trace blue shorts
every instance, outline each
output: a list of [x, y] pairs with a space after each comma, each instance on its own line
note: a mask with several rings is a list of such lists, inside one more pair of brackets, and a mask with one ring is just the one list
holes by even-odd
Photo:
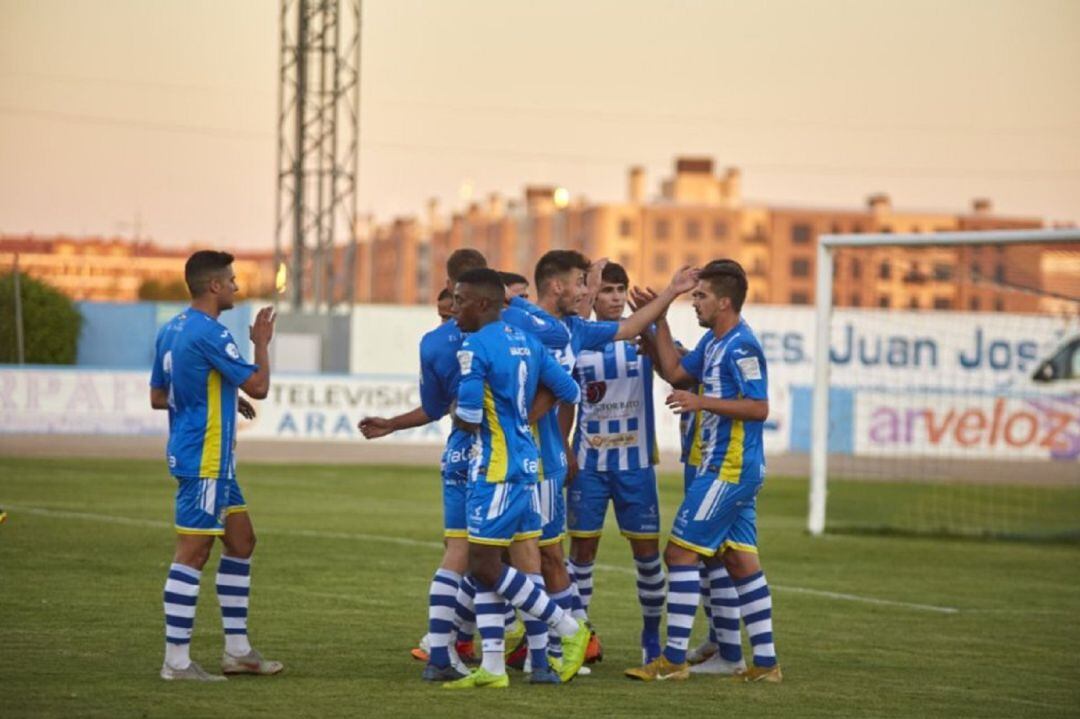
[[468, 477], [467, 470], [462, 472], [443, 472], [442, 477], [443, 510], [444, 518], [444, 538], [464, 538], [468, 536], [467, 513]]
[[547, 546], [561, 542], [566, 530], [566, 504], [563, 490], [565, 477], [542, 479], [537, 485], [538, 496], [542, 526], [542, 531], [540, 537], [540, 546]]
[[175, 503], [175, 529], [180, 534], [203, 535], [224, 535], [224, 525], [226, 516], [233, 513], [247, 511], [245, 501], [236, 479], [208, 479], [175, 477], [178, 486]]
[[540, 511], [535, 483], [505, 482], [490, 482], [480, 479], [470, 483], [467, 499], [467, 510], [468, 540], [473, 543], [508, 547], [512, 542], [539, 537], [541, 533]]
[[756, 497], [762, 486], [761, 482], [739, 483], [725, 482], [712, 473], [699, 476], [691, 485], [677, 513], [671, 535], [671, 542], [704, 556], [711, 556], [726, 548], [757, 553], [756, 524]]
[[624, 537], [635, 539], [659, 538], [660, 526], [656, 477], [654, 468], [649, 466], [636, 470], [611, 471], [581, 470], [567, 492], [568, 525], [570, 537], [596, 537], [601, 536], [609, 500], [613, 503], [619, 528]]
[[691, 485], [697, 474], [697, 466], [689, 463], [685, 463], [683, 473], [684, 496], [688, 492]]

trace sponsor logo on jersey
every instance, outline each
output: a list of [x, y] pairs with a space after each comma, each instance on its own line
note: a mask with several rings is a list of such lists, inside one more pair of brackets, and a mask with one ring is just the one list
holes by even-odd
[[241, 356], [237, 347], [234, 343], [231, 342], [226, 345], [225, 350], [227, 355], [231, 358], [235, 360], [239, 360]]
[[603, 399], [606, 394], [608, 384], [604, 381], [593, 381], [587, 383], [585, 393], [585, 398], [588, 403], [593, 404], [599, 403]]
[[760, 364], [757, 357], [748, 357], [736, 360], [737, 365], [744, 378], [749, 381], [762, 379]]
[[461, 376], [468, 375], [471, 371], [471, 367], [474, 354], [472, 351], [464, 350], [457, 351], [457, 357], [459, 364]]

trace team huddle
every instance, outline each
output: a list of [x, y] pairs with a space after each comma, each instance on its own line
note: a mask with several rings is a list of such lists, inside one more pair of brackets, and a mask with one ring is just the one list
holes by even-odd
[[[430, 584], [427, 634], [412, 655], [425, 661], [423, 678], [453, 689], [508, 687], [508, 667], [526, 671], [532, 684], [565, 684], [603, 653], [589, 619], [594, 563], [609, 501], [633, 555], [642, 620], [642, 666], [625, 670], [628, 677], [644, 681], [687, 679], [691, 673], [733, 675], [740, 681], [782, 681], [772, 637], [771, 596], [757, 557], [755, 502], [766, 475], [761, 432], [768, 413], [767, 370], [761, 346], [740, 315], [748, 280], [740, 265], [730, 259], [679, 270], [661, 292], [632, 288], [624, 268], [565, 249], [545, 253], [535, 268], [536, 303], [528, 302], [526, 278], [490, 269], [480, 252], [462, 248], [447, 259], [447, 298], [440, 297], [441, 324], [420, 340], [420, 406], [395, 418], [366, 417], [359, 426], [369, 440], [450, 416], [453, 422], [441, 462], [445, 552]], [[283, 664], [265, 659], [248, 643], [246, 625], [254, 533], [235, 477], [235, 415], [253, 416], [254, 408], [237, 393], [263, 399], [269, 388], [269, 347], [274, 319], [269, 309], [260, 311], [251, 330], [256, 362], [246, 363], [217, 315], [231, 307], [236, 287], [227, 253], [198, 252], [185, 268], [193, 304], [159, 332], [151, 389], [152, 406], [170, 411], [169, 466], [178, 483], [176, 508], [177, 550], [165, 585], [166, 653], [163, 679], [223, 679], [202, 670], [188, 655], [200, 575], [216, 535], [225, 543], [216, 581], [226, 640], [221, 669], [226, 673], [275, 674]], [[661, 557], [653, 373], [675, 387], [666, 402], [681, 418], [685, 492]], [[672, 301], [688, 292], [705, 335], [689, 351], [674, 340], [665, 316]], [[703, 603], [710, 637], [697, 648], [688, 647], [694, 618]], [[752, 664], [742, 659], [742, 625], [753, 648]], [[666, 605], [667, 638], [660, 635]]]
[[[452, 689], [508, 686], [507, 665], [526, 670], [532, 683], [564, 683], [603, 652], [587, 616], [593, 592], [593, 565], [609, 501], [633, 554], [642, 619], [641, 646], [643, 665], [625, 673], [642, 681], [684, 679], [692, 673], [735, 675], [741, 681], [781, 681], [772, 635], [771, 597], [757, 558], [755, 499], [766, 475], [761, 434], [768, 411], [766, 363], [760, 345], [739, 314], [747, 291], [746, 274], [734, 260], [715, 261], [700, 270], [683, 267], [661, 293], [633, 289], [623, 267], [602, 261], [591, 264], [578, 252], [557, 249], [542, 256], [535, 270], [536, 304], [526, 301], [526, 278], [489, 269], [481, 253], [468, 249], [455, 251], [447, 262], [449, 305], [439, 307], [444, 322], [421, 340], [421, 406], [396, 418], [366, 417], [359, 425], [366, 438], [375, 438], [451, 415], [453, 424], [442, 461], [445, 554], [430, 586], [428, 633], [414, 655], [427, 661], [422, 677]], [[675, 387], [666, 404], [682, 415], [685, 496], [661, 560], [659, 507], [655, 471], [658, 460], [652, 385], [654, 372]], [[699, 323], [709, 330], [689, 353], [674, 341], [664, 315], [673, 299], [691, 290]], [[688, 647], [694, 618], [702, 599], [710, 625], [709, 640], [692, 650]], [[745, 624], [754, 652], [750, 667], [742, 658], [741, 624]], [[480, 667], [472, 671], [475, 633], [481, 637]], [[525, 636], [509, 644], [520, 612]], [[667, 603], [667, 642], [662, 644], [660, 626]], [[566, 534], [570, 537], [570, 557], [562, 554]], [[623, 317], [629, 299], [635, 311]]]

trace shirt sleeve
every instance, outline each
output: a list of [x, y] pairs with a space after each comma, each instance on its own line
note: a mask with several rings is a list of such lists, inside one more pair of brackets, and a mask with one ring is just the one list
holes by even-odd
[[239, 386], [258, 370], [258, 366], [245, 361], [241, 355], [238, 347], [229, 331], [223, 328], [219, 330], [215, 328], [203, 336], [201, 344], [211, 365], [232, 385]]
[[458, 389], [458, 401], [456, 411], [457, 417], [470, 424], [479, 424], [483, 419], [484, 381], [488, 373], [489, 362], [481, 342], [468, 338], [457, 353], [461, 376]]
[[544, 346], [553, 349], [564, 349], [570, 340], [570, 334], [565, 324], [539, 307], [520, 297], [514, 297], [507, 308], [503, 310], [502, 319], [509, 324], [539, 339]]
[[442, 417], [448, 411], [450, 400], [435, 367], [436, 358], [430, 348], [421, 342], [420, 353], [420, 363], [421, 367], [420, 382], [420, 395], [421, 407], [431, 420], [436, 420]]
[[760, 348], [751, 343], [743, 342], [732, 346], [727, 353], [726, 359], [731, 374], [735, 379], [741, 397], [756, 400], [768, 400], [767, 383], [767, 370], [764, 356]]
[[582, 320], [575, 324], [574, 331], [580, 333], [581, 340], [580, 349], [585, 350], [600, 351], [608, 344], [613, 341], [619, 330], [619, 322]]
[[151, 388], [167, 389], [169, 385], [169, 378], [165, 366], [165, 359], [162, 350], [162, 332], [159, 331], [155, 343], [155, 355], [152, 367], [150, 382]]
[[548, 352], [542, 352], [540, 371], [540, 383], [549, 388], [559, 400], [576, 405], [580, 400], [581, 396], [580, 386], [562, 366]]
[[703, 380], [705, 349], [709, 341], [710, 333], [706, 332], [693, 350], [681, 359], [681, 365], [686, 372], [699, 382]]

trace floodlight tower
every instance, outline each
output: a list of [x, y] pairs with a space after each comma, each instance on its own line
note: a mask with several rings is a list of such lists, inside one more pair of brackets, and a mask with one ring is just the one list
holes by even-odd
[[[357, 202], [360, 77], [361, 0], [280, 0], [280, 33], [275, 251], [276, 268], [286, 263], [289, 298], [296, 312], [308, 301], [316, 312], [329, 311], [337, 301], [355, 301], [356, 208]], [[335, 260], [335, 247], [343, 249]]]

